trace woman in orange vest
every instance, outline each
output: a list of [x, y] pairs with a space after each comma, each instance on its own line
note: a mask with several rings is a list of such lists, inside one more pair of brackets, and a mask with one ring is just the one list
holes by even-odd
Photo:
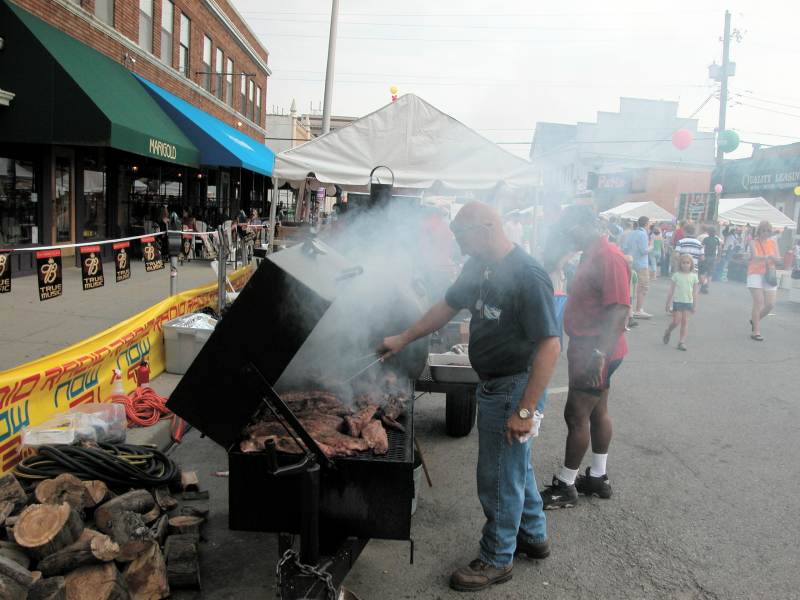
[[751, 339], [760, 342], [764, 339], [760, 333], [760, 320], [767, 316], [775, 305], [777, 287], [777, 283], [765, 281], [765, 275], [768, 269], [774, 270], [779, 258], [777, 245], [772, 236], [772, 228], [769, 222], [763, 220], [756, 229], [755, 235], [749, 245], [748, 251], [750, 258], [747, 273], [747, 286], [752, 296]]

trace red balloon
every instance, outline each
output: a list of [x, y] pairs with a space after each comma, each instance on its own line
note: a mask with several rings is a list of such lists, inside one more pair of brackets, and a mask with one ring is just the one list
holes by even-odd
[[672, 135], [672, 143], [674, 147], [681, 151], [687, 149], [691, 144], [693, 140], [693, 136], [692, 132], [686, 129], [680, 129], [675, 131]]

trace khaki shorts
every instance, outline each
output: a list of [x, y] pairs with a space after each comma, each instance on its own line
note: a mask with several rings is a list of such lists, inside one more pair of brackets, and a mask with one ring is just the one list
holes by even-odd
[[647, 292], [649, 288], [649, 281], [650, 277], [649, 268], [642, 269], [637, 269], [638, 280], [637, 289], [643, 292]]

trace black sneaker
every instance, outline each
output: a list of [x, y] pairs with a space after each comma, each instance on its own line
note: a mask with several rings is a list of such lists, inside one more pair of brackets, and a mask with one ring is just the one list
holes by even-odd
[[597, 477], [590, 474], [590, 467], [587, 467], [585, 473], [577, 476], [575, 486], [579, 493], [589, 496], [596, 496], [603, 499], [609, 499], [612, 495], [612, 489], [608, 481], [607, 475]]
[[550, 555], [550, 541], [547, 539], [541, 542], [528, 542], [524, 540], [522, 536], [518, 535], [517, 540], [515, 555], [523, 555], [529, 559], [544, 559]]
[[575, 485], [568, 485], [554, 476], [551, 485], [546, 487], [541, 493], [544, 510], [550, 510], [560, 508], [571, 508], [576, 505], [578, 498], [578, 494]]

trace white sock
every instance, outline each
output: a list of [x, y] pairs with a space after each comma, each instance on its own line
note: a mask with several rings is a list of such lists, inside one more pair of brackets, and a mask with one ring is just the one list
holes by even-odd
[[590, 475], [594, 477], [600, 477], [606, 474], [606, 465], [608, 454], [598, 454], [592, 453], [592, 463], [590, 469]]
[[578, 473], [578, 470], [569, 469], [564, 466], [562, 466], [557, 478], [564, 483], [568, 485], [574, 485], [574, 483]]

